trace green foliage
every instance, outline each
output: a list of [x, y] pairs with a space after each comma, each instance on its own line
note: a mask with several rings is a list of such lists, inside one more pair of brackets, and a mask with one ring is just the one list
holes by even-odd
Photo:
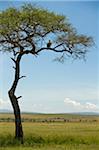
[[[31, 5], [25, 5], [27, 6], [23, 6], [21, 10], [17, 10], [16, 8], [10, 8], [4, 11], [0, 14], [0, 23], [1, 27], [0, 31], [1, 35], [9, 33], [12, 31], [15, 32], [18, 27], [24, 25], [25, 27], [25, 24], [31, 28], [35, 26], [35, 25], [39, 25], [44, 31], [51, 31], [52, 29], [52, 32], [56, 30], [61, 31], [62, 28], [64, 28], [64, 30], [67, 30], [66, 27], [65, 21], [64, 23], [65, 18], [64, 16], [58, 15], [52, 12], [48, 12], [48, 11], [43, 9], [34, 7]], [[69, 26], [69, 24], [66, 25]]]
[[[31, 5], [26, 5], [28, 6], [23, 6], [21, 10], [17, 10], [16, 8], [10, 8], [4, 11], [0, 14], [0, 26], [1, 26], [0, 30], [0, 34], [3, 35], [7, 35], [9, 33], [10, 35], [12, 31], [13, 32], [17, 30], [20, 30], [20, 26], [24, 26], [26, 25], [30, 27], [31, 28], [35, 26], [36, 25], [40, 26], [43, 30], [45, 32], [52, 31], [52, 32], [56, 30], [57, 31], [61, 31], [61, 30], [63, 27], [65, 31], [66, 29], [67, 31], [66, 26], [65, 22], [64, 24], [65, 17], [60, 15], [58, 15], [52, 12], [48, 12], [48, 11], [43, 9], [34, 7]], [[70, 25], [68, 24], [67, 24], [68, 27]]]
[[15, 30], [16, 30], [20, 21], [19, 16], [19, 11], [18, 13], [17, 9], [13, 8], [11, 8], [7, 9], [7, 10], [2, 12], [1, 14], [0, 12], [0, 35], [3, 36], [7, 36], [7, 34], [9, 34]]
[[[19, 53], [20, 49], [24, 50], [28, 50], [35, 51], [31, 53], [34, 54], [38, 54], [40, 51], [48, 49], [55, 52], [59, 52], [63, 54], [62, 55], [66, 54], [70, 54], [73, 58], [84, 58], [85, 55], [87, 51], [87, 48], [92, 46], [93, 42], [93, 41], [92, 37], [90, 37], [83, 35], [79, 35], [74, 27], [70, 24], [68, 20], [65, 16], [57, 14], [53, 12], [48, 12], [50, 11], [37, 7], [33, 6], [30, 4], [26, 5], [23, 5], [21, 9], [11, 8], [5, 10], [0, 13], [0, 39], [1, 51], [6, 51], [13, 52], [14, 50], [14, 54], [17, 54], [17, 50]], [[46, 45], [47, 45], [47, 40], [50, 39], [51, 37], [52, 43], [51, 47], [48, 48]]]

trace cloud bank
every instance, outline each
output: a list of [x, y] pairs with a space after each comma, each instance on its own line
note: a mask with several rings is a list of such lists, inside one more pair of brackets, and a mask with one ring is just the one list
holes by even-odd
[[98, 106], [93, 103], [89, 102], [81, 103], [76, 100], [73, 100], [69, 98], [65, 98], [64, 102], [65, 104], [65, 106], [69, 107], [70, 110], [75, 111], [90, 111], [95, 112], [99, 111], [99, 108], [97, 107]]

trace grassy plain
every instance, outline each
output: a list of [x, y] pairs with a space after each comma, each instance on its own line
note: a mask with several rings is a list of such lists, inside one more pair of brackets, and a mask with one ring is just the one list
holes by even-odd
[[13, 120], [13, 115], [11, 114], [0, 114], [0, 119], [5, 118], [5, 120], [0, 122], [0, 150], [99, 150], [99, 116], [88, 116], [60, 114], [49, 115], [45, 115], [35, 114], [37, 115], [29, 114], [24, 114], [23, 113], [22, 118], [24, 118], [23, 126], [24, 130], [24, 144], [22, 145], [17, 141], [14, 140], [14, 122], [10, 120], [9, 122], [5, 121], [10, 119], [7, 118], [12, 118]]

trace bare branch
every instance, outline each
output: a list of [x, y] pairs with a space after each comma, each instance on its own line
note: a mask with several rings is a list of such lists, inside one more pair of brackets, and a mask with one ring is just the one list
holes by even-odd
[[[14, 49], [12, 50], [13, 52], [14, 57], [18, 54], [17, 53]], [[14, 47], [13, 47], [14, 48]]]
[[18, 78], [20, 79], [25, 78], [27, 76], [22, 76], [20, 77]]
[[[67, 52], [71, 54], [71, 51], [66, 49], [66, 48], [58, 50], [54, 49], [57, 47], [51, 48], [44, 47], [40, 49], [37, 51], [37, 54], [42, 51], [44, 50], [48, 50], [53, 51], [58, 53]], [[58, 49], [59, 46], [61, 45], [57, 46]]]
[[17, 68], [13, 66], [13, 69], [15, 69]]
[[12, 61], [15, 63], [16, 63], [15, 59], [11, 57]]
[[61, 63], [64, 63], [65, 57], [64, 53], [59, 57], [56, 58], [52, 61], [57, 61]]
[[60, 43], [62, 44], [59, 44], [53, 48], [55, 49], [63, 45], [65, 43]]
[[21, 98], [22, 98], [22, 96], [18, 96], [20, 97], [17, 97], [17, 100]]

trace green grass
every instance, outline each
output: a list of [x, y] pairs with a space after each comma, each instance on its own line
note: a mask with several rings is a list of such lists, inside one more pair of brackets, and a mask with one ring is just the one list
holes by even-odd
[[24, 144], [22, 145], [12, 137], [14, 137], [14, 123], [12, 122], [0, 122], [0, 150], [28, 150], [26, 149], [31, 150], [99, 150], [99, 123], [98, 121], [96, 122], [52, 122], [54, 123], [46, 122], [25, 122], [23, 123], [24, 135]]
[[0, 150], [99, 150], [99, 146], [91, 145], [92, 146], [82, 145], [77, 145], [79, 146], [75, 145], [52, 145], [54, 146], [49, 146], [35, 147], [36, 146], [32, 147], [20, 147], [22, 146], [18, 147], [20, 146], [16, 147], [9, 147], [7, 148], [3, 147], [5, 148], [0, 148]]

